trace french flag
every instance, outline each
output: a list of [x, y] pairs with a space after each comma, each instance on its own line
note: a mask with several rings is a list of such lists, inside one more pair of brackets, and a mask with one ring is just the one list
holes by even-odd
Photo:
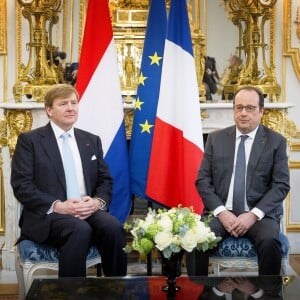
[[203, 209], [202, 201], [195, 186], [197, 175], [203, 156], [203, 142], [201, 117], [198, 88], [188, 17], [186, 0], [172, 0], [170, 8], [164, 52], [164, 60], [161, 77], [161, 83], [154, 130], [146, 191], [147, 196], [166, 206], [171, 207], [183, 206], [192, 207], [196, 213], [201, 213]]
[[80, 96], [79, 110], [79, 117], [76, 126], [89, 131], [100, 136], [102, 142], [104, 154], [104, 159], [108, 163], [113, 180], [113, 190], [112, 201], [109, 209], [111, 214], [117, 217], [122, 223], [126, 220], [131, 208], [131, 196], [129, 174], [128, 153], [124, 120], [124, 115], [119, 76], [116, 51], [114, 41], [109, 9], [107, 0], [89, 0], [80, 60], [76, 86]]

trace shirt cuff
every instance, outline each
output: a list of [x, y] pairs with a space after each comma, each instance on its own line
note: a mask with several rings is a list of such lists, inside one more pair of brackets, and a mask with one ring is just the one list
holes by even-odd
[[100, 202], [100, 206], [99, 209], [103, 211], [107, 211], [107, 207], [106, 202], [102, 199], [98, 197], [95, 197], [97, 198], [93, 198], [99, 201]]
[[262, 297], [264, 293], [262, 289], [259, 289], [258, 291], [253, 294], [251, 294], [251, 297], [255, 298], [253, 299], [258, 299]]
[[261, 210], [255, 207], [250, 211], [257, 216], [259, 221], [262, 220], [265, 215], [265, 213]]
[[218, 207], [214, 210], [213, 214], [216, 218], [217, 216], [217, 215], [226, 210], [227, 210], [225, 206], [222, 205]]
[[215, 295], [221, 297], [227, 294], [223, 292], [222, 292], [215, 287], [213, 287], [212, 290]]
[[52, 204], [50, 208], [47, 212], [47, 214], [49, 214], [53, 213], [53, 210], [55, 203], [62, 201], [60, 200], [55, 200]]

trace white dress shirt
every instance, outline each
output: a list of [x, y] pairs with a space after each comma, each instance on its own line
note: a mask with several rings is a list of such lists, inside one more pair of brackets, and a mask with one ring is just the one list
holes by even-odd
[[[241, 140], [241, 135], [243, 135], [236, 127], [236, 139], [234, 160], [233, 171], [230, 184], [227, 200], [225, 206], [221, 206], [217, 207], [214, 211], [214, 215], [216, 216], [221, 212], [225, 210], [232, 210], [233, 192], [234, 179], [235, 171], [236, 159], [238, 147]], [[258, 127], [256, 129], [249, 133], [247, 133], [248, 137], [245, 141], [245, 151], [246, 167], [246, 171], [253, 143]], [[257, 216], [260, 221], [264, 216], [264, 213], [259, 209], [254, 207], [251, 211]], [[249, 211], [249, 208], [247, 204], [246, 198], [244, 199], [245, 203], [245, 211]]]
[[[75, 164], [76, 173], [76, 177], [77, 177], [80, 194], [82, 196], [86, 195], [86, 190], [83, 172], [81, 159], [76, 140], [74, 133], [74, 128], [72, 127], [68, 132], [70, 136], [68, 140], [73, 156]], [[62, 144], [63, 140], [61, 136], [64, 132], [62, 129], [57, 126], [54, 122], [50, 121], [50, 123], [54, 132], [58, 145], [60, 152], [61, 156], [62, 154]]]

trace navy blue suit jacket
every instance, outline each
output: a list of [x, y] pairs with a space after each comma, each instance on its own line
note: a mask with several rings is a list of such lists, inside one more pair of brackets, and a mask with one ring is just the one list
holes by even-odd
[[[23, 208], [19, 224], [21, 228], [21, 238], [28, 238], [38, 242], [42, 242], [46, 240], [49, 233], [52, 214], [47, 213], [53, 202], [58, 199], [62, 201], [66, 200], [66, 185], [63, 164], [55, 136], [50, 123], [47, 125], [22, 134], [18, 138], [16, 148], [12, 160], [11, 183], [16, 199], [22, 204]], [[101, 141], [99, 137], [88, 132], [75, 128], [74, 132], [81, 158], [83, 171], [85, 182], [87, 195], [101, 198], [106, 201], [108, 207], [111, 200], [112, 186], [112, 180], [107, 166], [103, 158], [103, 153]]]

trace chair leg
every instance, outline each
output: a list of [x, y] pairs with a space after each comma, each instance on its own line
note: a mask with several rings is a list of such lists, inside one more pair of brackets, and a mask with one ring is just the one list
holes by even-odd
[[22, 300], [25, 298], [26, 291], [25, 293], [25, 283], [23, 273], [23, 269], [20, 262], [19, 257], [16, 257], [15, 265], [17, 278], [18, 284], [18, 288], [19, 298], [17, 299]]
[[220, 267], [219, 263], [215, 263], [217, 264], [214, 264], [213, 271], [214, 269], [214, 276], [220, 276]]
[[102, 275], [102, 264], [100, 263], [96, 265], [97, 271], [97, 277], [101, 277]]
[[23, 267], [23, 273], [25, 285], [25, 293], [27, 294], [33, 281], [34, 267], [34, 265], [31, 265], [31, 266], [27, 268], [28, 267]]

